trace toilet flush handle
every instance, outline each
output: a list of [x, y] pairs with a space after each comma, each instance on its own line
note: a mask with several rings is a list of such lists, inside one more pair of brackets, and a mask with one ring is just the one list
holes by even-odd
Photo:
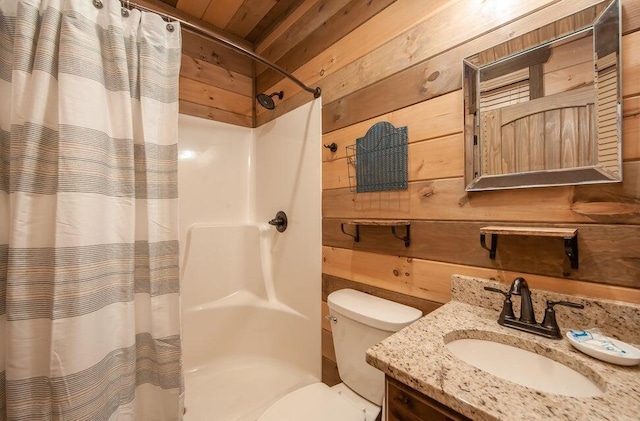
[[330, 314], [329, 314], [325, 316], [325, 318], [334, 324], [338, 323], [337, 322], [337, 318], [334, 316]]

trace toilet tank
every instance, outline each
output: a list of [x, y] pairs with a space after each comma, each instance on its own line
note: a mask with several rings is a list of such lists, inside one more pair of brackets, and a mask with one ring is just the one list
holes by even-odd
[[384, 374], [378, 370], [366, 363], [366, 350], [421, 317], [421, 311], [411, 307], [351, 289], [344, 289], [331, 292], [327, 300], [332, 320], [332, 333], [338, 369], [340, 377], [345, 384], [356, 393], [377, 405], [381, 405], [384, 392]]

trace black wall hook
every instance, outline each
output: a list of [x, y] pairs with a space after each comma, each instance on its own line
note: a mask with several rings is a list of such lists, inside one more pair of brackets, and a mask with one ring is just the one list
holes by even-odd
[[329, 149], [332, 153], [335, 153], [337, 151], [338, 147], [336, 143], [334, 142], [328, 145], [323, 145], [324, 147]]

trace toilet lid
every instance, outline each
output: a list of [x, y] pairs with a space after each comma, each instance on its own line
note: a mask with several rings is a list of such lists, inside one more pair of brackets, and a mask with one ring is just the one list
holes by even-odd
[[334, 392], [325, 383], [315, 383], [295, 391], [283, 397], [270, 407], [257, 421], [298, 421], [302, 420], [309, 421], [365, 421], [365, 416], [364, 407], [360, 408], [354, 403], [348, 401]]

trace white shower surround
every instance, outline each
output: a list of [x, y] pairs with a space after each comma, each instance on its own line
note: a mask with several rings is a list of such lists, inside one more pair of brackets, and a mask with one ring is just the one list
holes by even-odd
[[[180, 226], [181, 230], [183, 274], [183, 339], [187, 414], [184, 420], [213, 419], [222, 421], [255, 419], [268, 405], [291, 390], [319, 380], [321, 375], [320, 331], [321, 273], [321, 100], [316, 100], [254, 130], [181, 115], [179, 149]], [[289, 228], [283, 234], [266, 224], [281, 209], [289, 216]], [[232, 267], [242, 267], [241, 276], [246, 280], [228, 281], [237, 274]]]

